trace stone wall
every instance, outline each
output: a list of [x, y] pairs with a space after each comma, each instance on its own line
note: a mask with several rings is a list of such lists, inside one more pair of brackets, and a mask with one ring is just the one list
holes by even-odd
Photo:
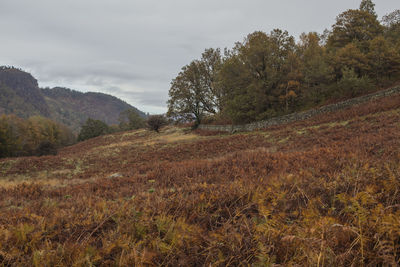
[[304, 120], [315, 116], [321, 114], [335, 111], [343, 109], [368, 102], [372, 100], [381, 98], [393, 95], [400, 94], [400, 86], [380, 91], [374, 93], [359, 97], [350, 99], [345, 101], [334, 104], [324, 106], [320, 108], [286, 115], [252, 123], [248, 124], [240, 125], [199, 125], [199, 129], [213, 131], [232, 132], [230, 133], [245, 131], [252, 131], [266, 128], [270, 126], [285, 124], [287, 123]]

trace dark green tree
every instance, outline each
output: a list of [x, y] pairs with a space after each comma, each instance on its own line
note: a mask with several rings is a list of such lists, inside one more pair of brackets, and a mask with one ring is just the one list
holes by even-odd
[[343, 75], [340, 81], [338, 82], [337, 87], [336, 96], [341, 97], [354, 97], [361, 94], [366, 93], [373, 89], [374, 85], [367, 76], [358, 77], [358, 76], [353, 69], [348, 68], [344, 68], [343, 71]]
[[376, 17], [377, 17], [377, 15], [375, 11], [375, 4], [371, 1], [373, 0], [362, 0], [360, 4], [360, 10], [363, 11], [367, 12]]
[[137, 129], [145, 127], [145, 121], [136, 111], [132, 109], [128, 109], [120, 113], [119, 118], [119, 128], [124, 131]]
[[368, 48], [368, 41], [373, 39], [377, 36], [383, 33], [383, 28], [377, 19], [376, 16], [367, 11], [361, 10], [347, 10], [339, 15], [336, 19], [336, 23], [332, 26], [332, 30], [328, 38], [327, 45], [329, 49], [337, 49], [345, 47], [348, 43], [355, 43], [361, 51], [366, 52]]
[[321, 45], [321, 37], [316, 33], [311, 33], [305, 34], [305, 33], [300, 36], [300, 43], [298, 44], [298, 48], [301, 60], [300, 69], [303, 79], [302, 89], [303, 97], [303, 105], [309, 105], [306, 103], [311, 103], [311, 105], [318, 103], [323, 100], [326, 92], [327, 85], [333, 81], [334, 76], [334, 72], [329, 60], [325, 47]]
[[226, 59], [221, 69], [220, 78], [222, 82], [222, 88], [226, 91], [227, 99], [225, 112], [235, 123], [243, 123], [268, 118], [272, 116], [286, 111], [291, 98], [295, 97], [294, 90], [297, 86], [298, 75], [296, 70], [298, 60], [296, 59], [294, 38], [285, 31], [277, 29], [268, 34], [259, 31], [248, 35], [243, 43], [237, 43], [230, 55], [230, 59]]
[[5, 115], [4, 115], [0, 117], [0, 158], [3, 157], [8, 157], [13, 156], [14, 153], [17, 149], [17, 144], [16, 135], [15, 137], [12, 130], [12, 126], [9, 124], [7, 119]]
[[84, 125], [82, 127], [80, 132], [78, 136], [78, 141], [82, 141], [99, 136], [109, 133], [109, 126], [105, 123], [99, 120], [95, 120], [90, 118], [88, 118]]
[[301, 34], [299, 48], [303, 64], [302, 65], [302, 72], [304, 76], [304, 80], [308, 88], [312, 88], [318, 86], [330, 83], [333, 78], [333, 70], [328, 63], [328, 58], [324, 47], [320, 45], [320, 36], [316, 33], [311, 33], [307, 34]]
[[228, 58], [224, 62], [219, 72], [219, 82], [225, 96], [224, 106], [222, 110], [222, 116], [237, 123], [252, 121], [256, 116], [254, 103], [254, 99], [251, 95], [251, 89], [248, 85], [250, 84], [252, 78], [249, 70], [242, 62], [237, 54], [230, 54]]

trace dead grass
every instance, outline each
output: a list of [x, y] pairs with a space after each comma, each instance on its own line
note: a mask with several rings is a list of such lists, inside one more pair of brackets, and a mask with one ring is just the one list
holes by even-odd
[[[0, 159], [0, 266], [241, 266], [396, 266], [400, 264], [400, 103], [400, 97], [390, 97], [358, 107], [287, 125], [272, 127], [264, 131], [231, 135], [187, 133], [186, 129], [168, 127], [159, 134], [146, 131], [134, 131], [97, 138], [63, 149], [58, 156]], [[120, 173], [122, 177], [109, 178], [112, 173]]]

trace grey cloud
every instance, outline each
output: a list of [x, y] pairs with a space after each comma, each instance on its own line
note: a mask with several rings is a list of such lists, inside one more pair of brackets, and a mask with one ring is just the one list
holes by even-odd
[[162, 95], [157, 93], [157, 91], [147, 91], [147, 94], [143, 94], [143, 92], [131, 92], [118, 87], [113, 86], [115, 87], [110, 87], [105, 90], [107, 92], [112, 92], [117, 95], [124, 96], [124, 98], [130, 98], [131, 100], [139, 102], [141, 104], [151, 106], [157, 106], [160, 102], [164, 102], [165, 103], [167, 99]]

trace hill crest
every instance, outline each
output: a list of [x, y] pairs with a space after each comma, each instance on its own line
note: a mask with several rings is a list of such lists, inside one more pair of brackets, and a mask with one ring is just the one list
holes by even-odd
[[133, 109], [139, 113], [142, 117], [146, 117], [145, 113], [122, 100], [114, 96], [102, 93], [94, 92], [87, 92], [85, 93], [62, 87], [48, 88], [43, 89], [39, 88], [37, 80], [29, 73], [14, 67], [3, 67], [0, 67], [0, 114], [15, 114], [20, 117], [27, 118], [31, 116], [38, 115], [50, 118], [71, 128], [73, 131], [78, 132], [81, 126], [89, 117], [95, 119], [101, 120], [109, 124], [117, 124], [119, 115], [123, 111], [127, 109]]

